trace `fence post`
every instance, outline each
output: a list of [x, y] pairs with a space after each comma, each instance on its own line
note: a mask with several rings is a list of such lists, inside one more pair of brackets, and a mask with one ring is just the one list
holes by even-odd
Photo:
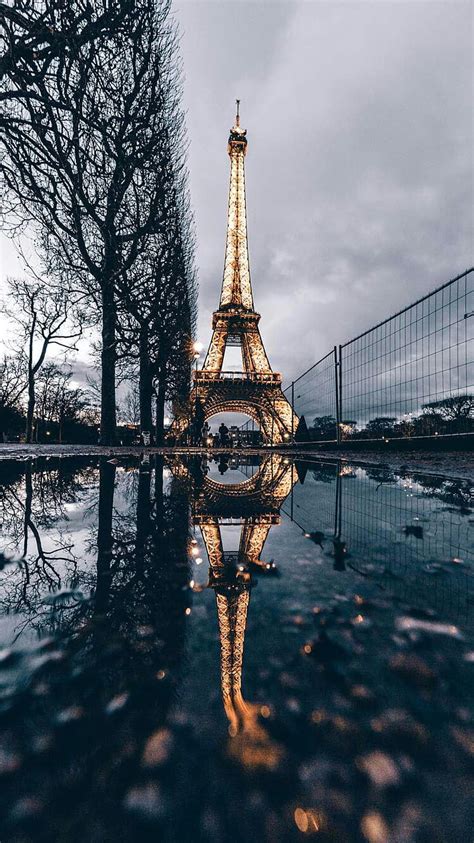
[[334, 346], [334, 364], [335, 386], [336, 412], [336, 438], [338, 445], [340, 442], [340, 420], [341, 422], [340, 413], [340, 387], [338, 373], [340, 362], [338, 361], [337, 348], [338, 347]]
[[343, 421], [343, 392], [342, 369], [342, 350], [343, 346], [339, 344], [338, 359], [339, 385], [339, 412], [341, 424]]
[[291, 406], [292, 410], [291, 429], [291, 435], [292, 443], [294, 443], [294, 381], [292, 381], [291, 388]]

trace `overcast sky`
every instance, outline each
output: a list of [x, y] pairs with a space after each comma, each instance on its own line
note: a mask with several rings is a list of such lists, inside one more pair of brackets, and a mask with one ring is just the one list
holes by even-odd
[[[344, 341], [472, 264], [473, 206], [472, 159], [472, 3], [450, 2], [275, 2], [223, 0], [178, 0], [174, 5], [183, 31], [182, 41], [188, 133], [191, 196], [195, 213], [200, 291], [199, 340], [208, 344], [212, 312], [218, 305], [224, 257], [229, 161], [226, 150], [228, 131], [234, 119], [235, 97], [241, 97], [241, 124], [249, 130], [246, 169], [251, 274], [256, 308], [262, 315], [261, 331], [274, 369], [282, 372], [287, 383], [335, 344]], [[3, 254], [2, 273], [18, 273], [11, 248]]]
[[261, 331], [273, 366], [287, 382], [338, 343], [342, 342], [471, 265], [473, 188], [472, 177], [472, 4], [452, 2], [235, 2], [183, 0], [176, 5], [183, 30], [182, 49], [186, 77], [185, 91], [190, 147], [191, 190], [196, 220], [200, 288], [199, 339], [209, 342], [211, 311], [218, 306], [224, 256], [229, 162], [226, 150], [228, 131], [233, 122], [235, 97], [241, 98], [241, 123], [249, 131], [246, 170], [251, 273], [256, 309], [262, 314]]

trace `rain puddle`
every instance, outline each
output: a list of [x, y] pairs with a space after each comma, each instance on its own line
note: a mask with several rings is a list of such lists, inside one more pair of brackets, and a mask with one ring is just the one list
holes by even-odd
[[386, 843], [468, 841], [472, 823], [468, 769], [474, 753], [472, 722], [474, 517], [470, 482], [379, 467], [318, 460], [295, 462], [279, 454], [252, 456], [243, 452], [216, 457], [153, 456], [143, 460], [65, 457], [0, 462], [0, 840], [35, 840], [296, 841], [313, 836], [319, 841]]

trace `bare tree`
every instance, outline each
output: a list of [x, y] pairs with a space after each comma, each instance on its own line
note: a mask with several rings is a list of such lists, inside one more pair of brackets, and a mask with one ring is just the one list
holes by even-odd
[[114, 443], [116, 418], [115, 391], [117, 307], [131, 267], [146, 247], [148, 238], [160, 233], [166, 223], [160, 150], [168, 131], [168, 115], [175, 91], [177, 35], [168, 0], [125, 0], [120, 4], [93, 3], [83, 0], [71, 4], [58, 0], [20, 1], [15, 12], [8, 6], [1, 26], [8, 53], [3, 64], [2, 110], [0, 117], [5, 153], [0, 168], [10, 201], [9, 212], [17, 211], [19, 220], [33, 222], [38, 233], [38, 244], [50, 275], [67, 271], [79, 289], [86, 291], [101, 314], [101, 435], [103, 443]]
[[132, 385], [127, 392], [125, 396], [124, 405], [122, 410], [124, 419], [130, 424], [139, 424], [140, 420], [140, 399], [138, 390]]
[[51, 346], [65, 350], [74, 350], [76, 340], [81, 336], [83, 320], [81, 310], [74, 306], [77, 302], [72, 302], [69, 293], [60, 286], [47, 287], [41, 283], [15, 279], [9, 281], [9, 294], [10, 304], [5, 310], [18, 329], [16, 344], [19, 358], [23, 357], [24, 363], [23, 389], [27, 389], [26, 441], [31, 443], [36, 399], [35, 392], [35, 383]]
[[0, 439], [4, 438], [10, 430], [18, 431], [23, 428], [23, 409], [21, 403], [21, 398], [26, 388], [23, 361], [19, 355], [4, 355], [0, 362]]
[[[196, 315], [196, 284], [194, 264], [194, 239], [192, 218], [186, 186], [187, 175], [185, 166], [184, 145], [180, 140], [172, 149], [170, 145], [163, 148], [163, 172], [167, 172], [164, 213], [167, 223], [160, 235], [150, 239], [147, 249], [136, 262], [129, 275], [127, 289], [122, 296], [122, 310], [119, 321], [120, 348], [127, 359], [134, 358], [138, 372], [140, 421], [142, 431], [152, 429], [152, 399], [155, 398], [156, 441], [159, 445], [163, 440], [163, 425], [165, 404], [167, 400], [175, 401], [189, 393], [192, 344]], [[181, 133], [176, 130], [172, 137], [181, 139]]]
[[20, 399], [26, 388], [26, 383], [23, 362], [20, 355], [16, 354], [8, 355], [5, 354], [0, 361], [0, 406], [7, 408], [18, 408]]

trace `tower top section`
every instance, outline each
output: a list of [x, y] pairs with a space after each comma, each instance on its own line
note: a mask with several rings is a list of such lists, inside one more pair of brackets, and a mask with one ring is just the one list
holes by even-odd
[[234, 126], [230, 130], [228, 145], [228, 151], [230, 158], [230, 177], [226, 248], [223, 281], [220, 303], [220, 309], [236, 308], [242, 310], [253, 311], [254, 307], [250, 276], [247, 234], [245, 177], [244, 159], [247, 149], [246, 129], [242, 129], [240, 125], [240, 100], [236, 100], [237, 106]]
[[230, 156], [235, 151], [246, 153], [247, 143], [246, 135], [248, 130], [240, 128], [240, 100], [236, 99], [236, 114], [234, 126], [230, 130], [228, 145], [228, 151]]

